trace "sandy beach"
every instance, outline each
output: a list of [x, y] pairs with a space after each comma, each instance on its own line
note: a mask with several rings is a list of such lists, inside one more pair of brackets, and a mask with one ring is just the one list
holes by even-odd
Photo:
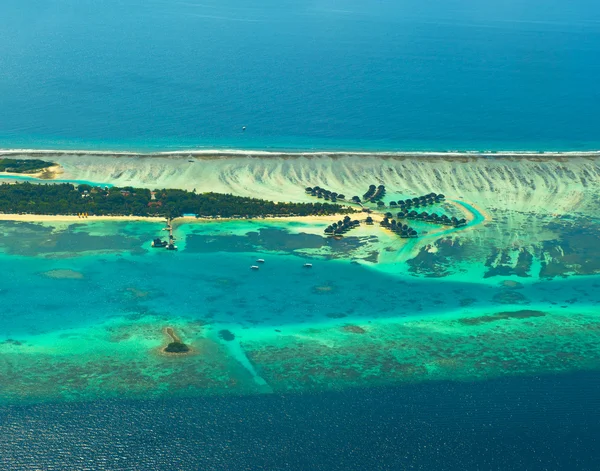
[[123, 216], [95, 216], [91, 215], [83, 218], [82, 217], [65, 215], [46, 215], [24, 214], [0, 214], [0, 221], [35, 222], [42, 223], [46, 222], [50, 223], [55, 222], [61, 222], [80, 223], [106, 221], [136, 221], [159, 222], [164, 222], [166, 218], [160, 217]]
[[317, 185], [344, 194], [347, 198], [364, 193], [370, 184], [384, 184], [388, 190], [386, 198], [393, 199], [436, 192], [445, 194], [447, 198], [476, 203], [484, 211], [491, 208], [548, 213], [586, 211], [594, 204], [590, 182], [600, 180], [600, 156], [599, 152], [531, 153], [506, 152], [488, 153], [296, 153], [201, 151], [145, 154], [98, 152], [21, 151], [11, 150], [0, 154], [21, 158], [48, 158], [62, 167], [61, 179], [146, 188], [179, 188], [191, 191], [224, 193], [261, 198], [273, 201], [312, 202], [316, 200], [305, 193], [304, 187]]

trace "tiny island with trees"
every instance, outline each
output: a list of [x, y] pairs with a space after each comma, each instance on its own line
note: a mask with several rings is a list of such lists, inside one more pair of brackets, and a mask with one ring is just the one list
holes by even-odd
[[83, 184], [77, 186], [70, 183], [48, 184], [35, 184], [27, 182], [0, 185], [0, 212], [8, 214], [67, 215], [77, 215], [82, 213], [99, 216], [129, 216], [177, 218], [186, 215], [194, 215], [198, 217], [245, 218], [260, 217], [279, 217], [345, 214], [355, 212], [354, 209], [331, 203], [309, 203], [275, 202], [254, 198], [215, 193], [204, 193], [175, 189], [161, 189], [153, 190], [129, 187], [99, 187]]
[[0, 158], [0, 172], [29, 174], [40, 172], [56, 165], [55, 163], [36, 159], [20, 159]]

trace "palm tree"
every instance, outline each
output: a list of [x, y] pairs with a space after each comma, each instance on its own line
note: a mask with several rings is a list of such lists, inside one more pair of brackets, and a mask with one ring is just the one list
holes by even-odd
[[306, 187], [305, 190], [308, 193], [312, 193], [313, 189], [312, 187]]
[[373, 224], [373, 220], [371, 216], [368, 216], [366, 219], [366, 224], [370, 225]]

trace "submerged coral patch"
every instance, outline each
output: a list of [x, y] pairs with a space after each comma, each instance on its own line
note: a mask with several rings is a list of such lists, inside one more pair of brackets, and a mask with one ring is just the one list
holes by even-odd
[[84, 277], [83, 273], [75, 270], [67, 269], [56, 269], [54, 270], [50, 270], [42, 273], [42, 275], [50, 278], [57, 279], [83, 279]]
[[219, 331], [219, 337], [223, 340], [227, 341], [231, 341], [235, 340], [235, 336], [231, 331], [224, 329]]
[[524, 319], [538, 317], [543, 317], [546, 315], [544, 312], [536, 310], [520, 310], [518, 311], [510, 311], [500, 312], [488, 315], [476, 317], [469, 317], [461, 318], [458, 322], [464, 325], [477, 325], [511, 319]]

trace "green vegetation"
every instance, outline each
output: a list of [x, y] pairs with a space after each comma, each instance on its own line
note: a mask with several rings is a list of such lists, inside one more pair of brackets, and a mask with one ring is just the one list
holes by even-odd
[[171, 353], [187, 353], [191, 350], [190, 349], [187, 345], [181, 342], [177, 341], [169, 343], [166, 348], [165, 346], [164, 352]]
[[70, 183], [56, 184], [33, 184], [28, 182], [15, 184], [0, 184], [0, 212], [5, 213], [56, 215], [65, 215], [85, 213], [92, 215], [122, 215], [179, 217], [185, 214], [193, 214], [202, 217], [244, 217], [324, 215], [353, 212], [353, 210], [332, 203], [278, 203], [254, 198], [234, 196], [228, 194], [206, 193], [199, 194], [183, 190], [171, 189], [151, 190], [131, 187], [117, 188], [103, 188], [86, 185], [76, 186]]
[[21, 173], [35, 173], [57, 164], [41, 160], [31, 159], [7, 159], [0, 159], [0, 172]]

